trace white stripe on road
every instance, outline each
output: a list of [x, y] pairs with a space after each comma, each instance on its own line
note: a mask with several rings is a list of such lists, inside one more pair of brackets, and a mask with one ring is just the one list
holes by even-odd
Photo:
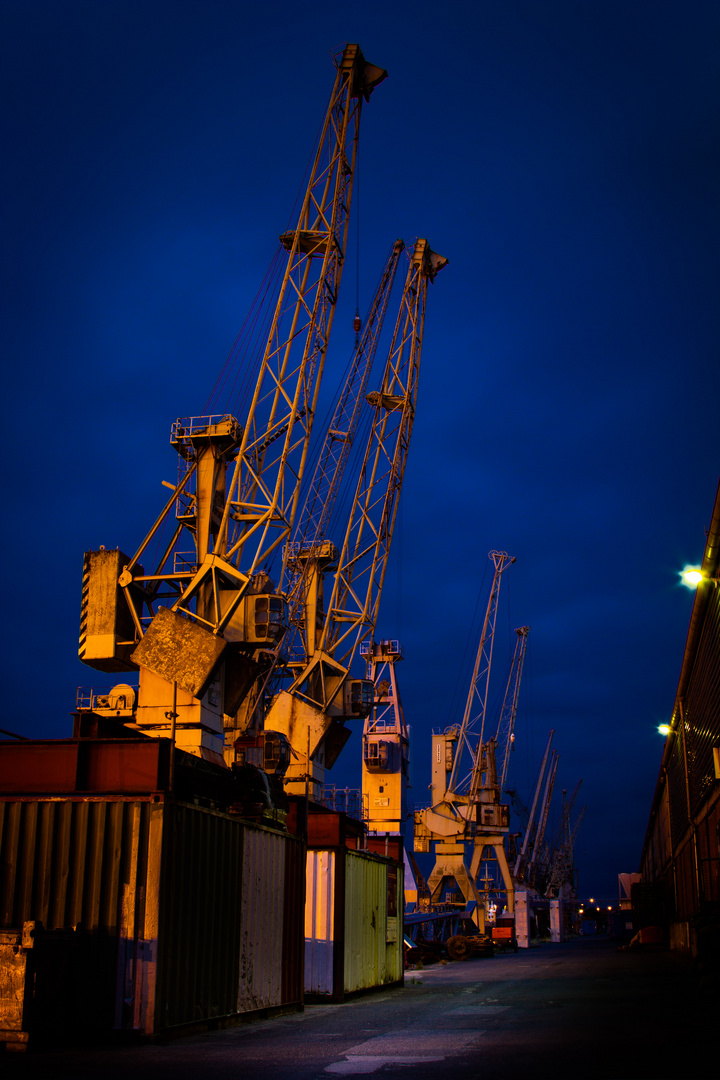
[[406, 1056], [399, 1057], [362, 1055], [357, 1057], [350, 1057], [345, 1061], [335, 1063], [325, 1068], [324, 1072], [340, 1075], [346, 1075], [369, 1074], [377, 1071], [387, 1064], [398, 1064], [407, 1065], [442, 1061], [445, 1057], [428, 1057]]
[[460, 1052], [484, 1033], [480, 1031], [446, 1031], [420, 1032], [403, 1030], [382, 1035], [351, 1047], [344, 1051], [346, 1059], [326, 1067], [325, 1072], [344, 1075], [375, 1072], [387, 1063], [412, 1064], [444, 1060], [446, 1056]]
[[464, 1015], [469, 1016], [476, 1015], [481, 1016], [498, 1014], [512, 1007], [507, 1005], [474, 1005], [472, 1006], [462, 1006], [446, 1012], [442, 1014], [448, 1016]]

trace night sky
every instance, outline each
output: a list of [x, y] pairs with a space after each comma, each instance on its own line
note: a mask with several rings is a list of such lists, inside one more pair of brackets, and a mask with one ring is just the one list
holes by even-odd
[[[398, 673], [413, 738], [414, 801], [423, 802], [430, 774], [430, 731], [461, 719], [475, 613], [493, 547], [517, 556], [504, 580], [495, 650], [496, 683], [504, 678], [515, 626], [532, 626], [510, 777], [527, 802], [549, 728], [561, 755], [555, 794], [584, 780], [576, 808], [587, 805], [576, 852], [581, 894], [616, 898], [618, 872], [636, 871], [663, 746], [655, 727], [671, 714], [692, 602], [677, 573], [701, 560], [718, 479], [719, 92], [720, 6], [715, 2], [528, 0], [317, 2], [217, 0], [2, 0], [4, 278], [5, 495], [2, 727], [32, 737], [68, 737], [76, 687], [113, 684], [76, 660], [83, 552], [101, 545], [135, 551], [167, 497], [159, 483], [177, 476], [168, 432], [174, 418], [201, 413], [289, 220], [335, 74], [329, 54], [345, 41], [359, 41], [367, 59], [390, 72], [363, 111], [359, 176], [347, 263], [325, 374], [328, 401], [349, 359], [357, 288], [364, 312], [393, 239], [423, 236], [450, 262], [429, 291], [417, 415], [377, 637], [399, 638], [406, 654]], [[328, 780], [360, 786], [360, 738], [355, 734]]]

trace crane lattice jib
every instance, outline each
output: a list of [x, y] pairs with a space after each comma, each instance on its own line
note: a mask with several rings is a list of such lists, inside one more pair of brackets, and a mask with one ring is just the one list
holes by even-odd
[[524, 837], [521, 850], [517, 856], [513, 875], [518, 878], [521, 868], [525, 866], [529, 851], [533, 851], [533, 859], [539, 855], [539, 847], [538, 843], [532, 849], [531, 842], [537, 833], [535, 822], [536, 813], [540, 799], [542, 786], [546, 771], [547, 764], [550, 757], [552, 740], [554, 735], [554, 730], [550, 729], [549, 735], [534, 790], [532, 802], [524, 832]]
[[515, 629], [517, 637], [496, 734], [496, 759], [499, 764], [498, 782], [500, 791], [504, 790], [508, 769], [510, 752], [512, 748], [514, 728], [518, 705], [520, 687], [529, 631], [528, 626]]
[[399, 260], [405, 244], [399, 239], [393, 246], [380, 279], [361, 335], [352, 358], [349, 372], [327, 431], [312, 480], [290, 544], [286, 548], [282, 590], [289, 598], [289, 622], [292, 628], [301, 623], [303, 610], [302, 580], [303, 567], [325, 539], [359, 421], [363, 397], [371, 370]]
[[446, 259], [432, 252], [426, 240], [418, 239], [414, 246], [380, 390], [366, 396], [374, 414], [320, 640], [319, 647], [348, 669], [361, 636], [372, 633], [376, 622], [414, 418], [428, 284], [447, 263]]
[[564, 797], [560, 816], [556, 824], [548, 843], [551, 851], [554, 852], [560, 848], [566, 841], [569, 831], [569, 822], [582, 782], [580, 779], [568, 800]]
[[[491, 551], [488, 556], [494, 563], [494, 572], [474, 667], [462, 722], [458, 733], [457, 750], [447, 787], [449, 792], [459, 791], [458, 776], [464, 749], [468, 750], [472, 758], [476, 778], [479, 774], [480, 757], [484, 731], [497, 609], [502, 572], [516, 560], [505, 552]], [[470, 735], [480, 728], [478, 746], [472, 746], [469, 740]]]
[[544, 790], [539, 822], [531, 856], [528, 862], [528, 870], [531, 871], [534, 867], [536, 856], [542, 852], [549, 815], [550, 806], [559, 760], [559, 753], [554, 749]]
[[230, 484], [216, 547], [249, 577], [290, 534], [298, 501], [316, 403], [343, 267], [356, 162], [361, 105], [387, 73], [365, 61], [358, 45], [347, 45], [337, 64], [337, 73], [297, 226], [280, 238], [289, 258]]

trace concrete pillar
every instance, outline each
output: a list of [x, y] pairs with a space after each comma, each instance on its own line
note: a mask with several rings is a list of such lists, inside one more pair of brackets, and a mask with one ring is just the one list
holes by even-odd
[[515, 892], [515, 931], [517, 943], [520, 948], [529, 948], [529, 915], [528, 896], [526, 890], [520, 890]]

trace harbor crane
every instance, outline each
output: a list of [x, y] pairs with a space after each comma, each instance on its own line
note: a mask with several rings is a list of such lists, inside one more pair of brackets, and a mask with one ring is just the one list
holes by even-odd
[[363, 734], [362, 791], [369, 831], [396, 834], [402, 833], [407, 817], [407, 788], [409, 784], [410, 756], [410, 740], [397, 683], [396, 664], [402, 660], [402, 649], [398, 640], [382, 640], [378, 643], [362, 641], [359, 652], [366, 657], [368, 677], [375, 687], [374, 710], [365, 720]]
[[[476, 919], [480, 932], [484, 933], [484, 910], [474, 877], [465, 863], [465, 844], [479, 836], [483, 841], [482, 851], [487, 845], [495, 849], [508, 893], [508, 909], [512, 912], [514, 894], [504, 849], [504, 839], [509, 831], [509, 808], [486, 798], [497, 789], [494, 739], [485, 740], [485, 727], [496, 618], [502, 573], [516, 560], [505, 552], [492, 550], [489, 555], [495, 568], [462, 722], [432, 736], [431, 807], [414, 812], [415, 851], [429, 851], [431, 842], [435, 844], [435, 864], [428, 881], [432, 904], [439, 902], [444, 886], [454, 881], [467, 903], [476, 902]], [[462, 778], [459, 769], [466, 751], [471, 761], [469, 774]]]
[[292, 540], [284, 546], [280, 591], [287, 601], [287, 628], [274, 658], [278, 661], [272, 680], [266, 679], [264, 685], [256, 682], [253, 706], [237, 717], [234, 726], [225, 721], [225, 760], [230, 767], [237, 759], [259, 761], [268, 757], [266, 749], [274, 749], [279, 738], [290, 754], [285, 737], [264, 729], [265, 709], [290, 674], [291, 680], [308, 662], [316, 647], [316, 637], [322, 621], [325, 570], [337, 560], [337, 549], [327, 536], [335, 505], [342, 488], [342, 481], [361, 417], [365, 391], [375, 356], [399, 260], [405, 246], [399, 239], [390, 250], [361, 335], [358, 330], [349, 373], [342, 387], [318, 457], [317, 464], [294, 529]]
[[542, 850], [538, 874], [541, 878], [546, 896], [566, 898], [574, 885], [574, 842], [585, 812], [585, 806], [580, 812], [574, 824], [571, 826], [571, 816], [582, 782], [580, 780], [568, 799], [566, 790], [562, 791], [562, 806], [559, 820], [552, 836]]
[[280, 690], [271, 703], [265, 721], [265, 730], [281, 734], [291, 746], [292, 758], [285, 777], [286, 790], [319, 800], [326, 769], [332, 767], [351, 733], [344, 720], [368, 715], [373, 706], [373, 684], [367, 679], [353, 679], [349, 672], [361, 638], [373, 638], [415, 413], [428, 286], [448, 261], [432, 250], [426, 239], [417, 239], [409, 252], [409, 264], [393, 334], [379, 389], [365, 395], [373, 416], [343, 541], [336, 554], [330, 551], [322, 573], [334, 573], [332, 589], [322, 589], [327, 602], [304, 617], [307, 637], [307, 661], [288, 687]]
[[[542, 849], [559, 757], [556, 750], [550, 751], [555, 730], [550, 730], [534, 790], [532, 803], [529, 812], [523, 806], [519, 813], [523, 827], [523, 841], [513, 866], [513, 877], [516, 884], [525, 883], [534, 886], [539, 856]], [[514, 789], [508, 792], [517, 808], [522, 805]]]
[[[514, 744], [514, 728], [518, 705], [520, 687], [530, 627], [524, 626], [515, 629], [516, 640], [496, 733], [485, 743], [479, 742], [476, 754], [476, 763], [470, 794], [477, 798], [479, 811], [470, 870], [471, 877], [477, 884], [481, 878], [482, 864], [488, 862], [487, 855], [493, 851], [503, 878], [509, 911], [513, 911], [514, 883], [508, 867], [505, 837], [504, 824], [508, 808], [501, 803], [507, 777], [510, 754]], [[487, 865], [484, 881], [490, 881]]]
[[171, 427], [171, 443], [179, 454], [179, 478], [162, 512], [132, 557], [103, 549], [85, 554], [79, 657], [89, 666], [108, 672], [139, 670], [139, 691], [119, 718], [150, 735], [169, 736], [184, 750], [222, 765], [226, 725], [230, 740], [252, 722], [262, 684], [273, 666], [286, 623], [286, 603], [266, 571], [270, 559], [290, 537], [295, 519], [324, 364], [344, 265], [362, 106], [388, 73], [365, 60], [358, 44], [348, 44], [335, 58], [336, 74], [296, 226], [280, 236], [285, 268], [247, 414], [240, 419], [227, 413], [178, 419]]

